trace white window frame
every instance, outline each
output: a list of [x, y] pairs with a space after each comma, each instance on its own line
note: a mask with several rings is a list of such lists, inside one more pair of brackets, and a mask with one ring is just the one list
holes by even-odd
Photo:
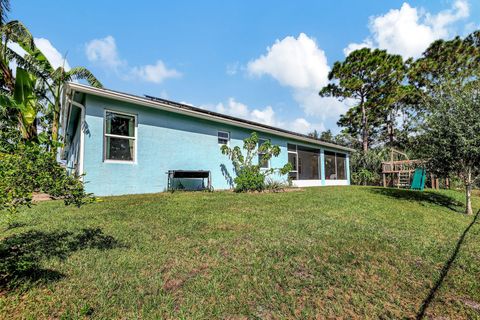
[[[130, 113], [109, 109], [104, 109], [104, 117], [103, 121], [104, 125], [103, 136], [103, 162], [106, 163], [134, 164], [138, 163], [137, 162], [137, 150], [138, 130], [137, 114]], [[107, 152], [106, 148], [107, 144], [106, 141], [108, 136], [109, 137], [125, 139], [134, 140], [134, 145], [133, 160], [115, 160], [106, 158]], [[122, 135], [108, 134], [106, 132], [107, 120], [106, 116], [108, 112], [111, 113], [122, 115], [130, 116], [134, 118], [134, 136], [132, 137], [120, 136]]]
[[[289, 175], [288, 173], [289, 177], [291, 172], [292, 174], [292, 172], [296, 173], [296, 179], [297, 181], [299, 177], [298, 168], [299, 163], [298, 154], [298, 145], [296, 144], [291, 143], [287, 143], [287, 154], [295, 154], [296, 158], [295, 165], [296, 163], [296, 167], [293, 170], [289, 171]], [[291, 151], [288, 149], [288, 145], [294, 145], [295, 147], [295, 151]], [[288, 156], [287, 159], [288, 161]]]
[[[217, 133], [217, 141], [218, 145], [223, 145], [230, 146], [230, 132], [221, 130], [218, 130]], [[221, 144], [223, 143], [218, 142], [219, 137], [219, 133], [223, 133], [227, 134], [228, 138], [226, 139], [228, 139], [226, 144]]]
[[[271, 168], [270, 159], [267, 162], [267, 167], [261, 167], [260, 164], [260, 162], [257, 156], [258, 165], [260, 166], [260, 168], [260, 169], [267, 170]], [[269, 141], [271, 144], [271, 139], [259, 137], [257, 149], [258, 148], [264, 143], [260, 144], [260, 140]], [[258, 156], [265, 154], [265, 153], [256, 152], [258, 153]]]

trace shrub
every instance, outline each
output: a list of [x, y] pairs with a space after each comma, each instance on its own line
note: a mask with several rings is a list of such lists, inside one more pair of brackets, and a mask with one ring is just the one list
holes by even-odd
[[[291, 171], [292, 167], [290, 163], [285, 164], [282, 168], [277, 168], [261, 169], [260, 164], [269, 161], [272, 157], [277, 157], [280, 153], [280, 146], [272, 145], [269, 140], [268, 140], [258, 147], [259, 137], [254, 131], [249, 138], [244, 139], [243, 149], [246, 151], [246, 155], [244, 156], [241, 149], [237, 146], [233, 148], [223, 145], [221, 149], [222, 154], [227, 155], [232, 162], [235, 170], [236, 176], [234, 180], [235, 188], [233, 189], [237, 192], [256, 191], [261, 191], [265, 189], [265, 178], [276, 172], [284, 175]], [[257, 159], [259, 155], [261, 155], [259, 164], [253, 164], [253, 159]]]
[[353, 184], [364, 185], [379, 185], [381, 182], [382, 162], [384, 159], [388, 150], [383, 148], [379, 148], [375, 149], [371, 149], [367, 152], [356, 152], [352, 153], [350, 160], [351, 166], [351, 176]]
[[56, 160], [54, 155], [38, 145], [34, 144], [20, 146], [12, 153], [0, 153], [0, 210], [6, 210], [12, 212], [16, 211], [17, 207], [24, 205], [30, 205], [33, 192], [41, 192], [46, 193], [55, 198], [62, 198], [66, 205], [72, 204], [79, 206], [93, 199], [91, 195], [86, 194], [82, 182], [76, 176], [68, 175], [65, 169]]
[[377, 184], [380, 180], [380, 174], [376, 172], [373, 172], [367, 169], [363, 168], [357, 171], [352, 173], [352, 184], [359, 185], [372, 185]]
[[283, 190], [286, 188], [291, 187], [291, 181], [281, 181], [270, 178], [267, 178], [265, 181], [265, 189], [274, 192], [278, 192]]
[[265, 188], [265, 175], [263, 174], [258, 166], [252, 166], [250, 167], [245, 167], [241, 169], [237, 174], [237, 176], [234, 180], [235, 184], [235, 192], [258, 191], [263, 191]]

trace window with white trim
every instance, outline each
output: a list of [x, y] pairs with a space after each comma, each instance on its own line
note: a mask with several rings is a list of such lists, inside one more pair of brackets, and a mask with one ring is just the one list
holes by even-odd
[[[260, 167], [261, 168], [268, 169], [270, 166], [270, 161], [268, 160], [264, 160], [263, 158], [265, 154], [266, 153], [260, 152], [258, 152], [258, 163]], [[258, 143], [258, 148], [268, 141], [268, 142], [271, 140], [267, 139], [259, 138]]]
[[127, 114], [110, 111], [105, 111], [104, 154], [104, 159], [109, 160], [116, 161], [135, 162], [135, 144], [136, 136], [135, 132], [136, 122], [136, 116], [134, 115]]
[[228, 145], [229, 143], [230, 137], [230, 133], [225, 131], [219, 131], [217, 132], [218, 144], [223, 145]]

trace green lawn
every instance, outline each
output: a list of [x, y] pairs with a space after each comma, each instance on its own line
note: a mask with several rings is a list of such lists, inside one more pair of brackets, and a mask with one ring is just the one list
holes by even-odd
[[[474, 218], [461, 215], [463, 194], [455, 192], [414, 192], [392, 189], [360, 187], [323, 187], [294, 192], [259, 194], [236, 194], [232, 192], [159, 194], [102, 198], [100, 202], [80, 208], [66, 207], [59, 201], [45, 202], [21, 212], [12, 224], [0, 224], [0, 318], [125, 319], [193, 318], [198, 319], [224, 318], [229, 319], [258, 318], [265, 319], [342, 317], [347, 318], [414, 318], [425, 307], [426, 316], [459, 319], [480, 318], [480, 223], [471, 224]], [[474, 208], [480, 209], [480, 198], [474, 197]], [[457, 244], [466, 229], [457, 252]]]

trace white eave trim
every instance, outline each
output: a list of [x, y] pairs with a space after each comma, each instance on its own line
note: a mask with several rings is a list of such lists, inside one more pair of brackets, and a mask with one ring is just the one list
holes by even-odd
[[302, 141], [329, 148], [351, 152], [355, 151], [354, 149], [330, 143], [320, 141], [272, 129], [247, 123], [240, 120], [229, 119], [209, 114], [207, 114], [193, 110], [183, 109], [146, 98], [131, 95], [105, 89], [93, 87], [76, 83], [69, 82], [67, 85], [67, 92], [71, 90], [103, 97], [153, 108], [203, 119], [214, 121], [239, 127], [246, 128], [292, 139]]

